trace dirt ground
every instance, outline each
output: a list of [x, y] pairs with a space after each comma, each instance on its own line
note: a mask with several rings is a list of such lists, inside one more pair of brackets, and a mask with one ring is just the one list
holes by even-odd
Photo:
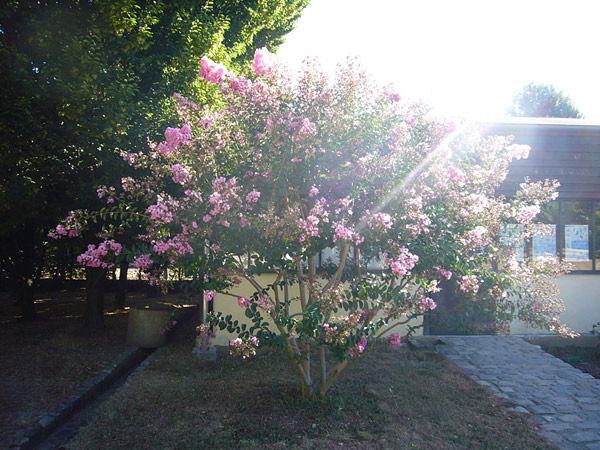
[[107, 311], [105, 318], [106, 329], [101, 333], [90, 334], [83, 331], [84, 289], [73, 291], [62, 291], [42, 293], [36, 296], [35, 303], [40, 319], [30, 322], [18, 321], [19, 311], [10, 295], [4, 292], [0, 296], [0, 448], [7, 448], [20, 433], [34, 426], [40, 418], [74, 393], [78, 387], [112, 365], [126, 349], [127, 314], [124, 310], [111, 311], [110, 307], [114, 304], [114, 296], [108, 293], [106, 299]]

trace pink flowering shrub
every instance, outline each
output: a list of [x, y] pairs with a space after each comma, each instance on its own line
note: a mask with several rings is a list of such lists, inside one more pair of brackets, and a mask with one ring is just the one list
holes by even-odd
[[[353, 361], [383, 346], [397, 347], [422, 325], [419, 317], [437, 314], [436, 295], [443, 287], [464, 296], [463, 309], [477, 305], [489, 313], [495, 329], [502, 329], [515, 318], [562, 333], [570, 332], [556, 320], [562, 308], [548, 279], [562, 272], [562, 266], [543, 260], [513, 264], [514, 245], [501, 240], [505, 224], [521, 224], [523, 239], [530, 238], [536, 230], [532, 223], [542, 204], [556, 198], [556, 183], [524, 183], [514, 199], [494, 197], [494, 189], [504, 180], [510, 159], [527, 157], [528, 148], [511, 146], [511, 139], [498, 137], [483, 139], [474, 132], [455, 133], [453, 124], [430, 117], [425, 106], [404, 101], [398, 94], [376, 87], [352, 60], [343, 67], [333, 83], [309, 61], [296, 83], [289, 80], [267, 49], [256, 50], [253, 79], [242, 78], [206, 57], [202, 59], [200, 77], [221, 93], [219, 107], [200, 106], [180, 96], [175, 97], [183, 126], [167, 129], [164, 142], [151, 145], [149, 154], [122, 154], [132, 167], [140, 170], [138, 177], [124, 179], [122, 191], [103, 190], [113, 201], [107, 210], [125, 227], [128, 221], [144, 224], [135, 266], [148, 273], [152, 281], [160, 282], [166, 266], [181, 267], [193, 288], [204, 291], [207, 302], [220, 293], [211, 322], [214, 327], [238, 335], [230, 344], [231, 354], [249, 358], [259, 345], [284, 347], [307, 395], [323, 396]], [[80, 233], [87, 213], [78, 213], [52, 231], [53, 238]], [[110, 263], [107, 258], [121, 250], [106, 242], [101, 253], [94, 246], [81, 259], [85, 264]], [[219, 301], [237, 301], [248, 321], [244, 323], [219, 313]], [[227, 292], [243, 280], [256, 291], [249, 299]], [[337, 260], [319, 265], [320, 253], [336, 247]], [[257, 275], [273, 272], [275, 280], [264, 286]], [[335, 355], [337, 363], [327, 371], [325, 351]], [[372, 261], [383, 262], [383, 270], [375, 273], [367, 269]], [[400, 337], [398, 325], [411, 321], [408, 334]], [[311, 368], [318, 356], [323, 369], [317, 376]]]

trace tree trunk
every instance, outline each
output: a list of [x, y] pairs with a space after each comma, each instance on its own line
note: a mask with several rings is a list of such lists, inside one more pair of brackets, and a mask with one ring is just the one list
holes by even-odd
[[104, 310], [104, 297], [103, 284], [106, 274], [106, 270], [101, 268], [94, 268], [88, 267], [86, 270], [86, 292], [85, 315], [85, 330], [93, 332], [104, 329], [104, 322], [103, 318]]
[[28, 284], [26, 280], [21, 280], [17, 282], [16, 292], [17, 302], [21, 310], [21, 319], [26, 320], [32, 320], [37, 318], [34, 302], [34, 291], [33, 287]]
[[124, 309], [125, 303], [127, 296], [127, 289], [126, 291], [127, 283], [127, 274], [129, 263], [127, 259], [123, 259], [120, 264], [120, 270], [118, 286], [117, 291], [115, 297], [115, 309]]

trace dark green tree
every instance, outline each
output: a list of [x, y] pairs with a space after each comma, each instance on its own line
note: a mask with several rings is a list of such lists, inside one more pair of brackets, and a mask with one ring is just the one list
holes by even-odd
[[[292, 27], [309, 0], [255, 0], [195, 1], [92, 0], [42, 1], [5, 1], [0, 7], [0, 144], [0, 205], [3, 219], [0, 223], [0, 276], [12, 280], [24, 318], [34, 318], [33, 290], [42, 273], [47, 270], [48, 230], [72, 209], [97, 207], [96, 185], [121, 183], [113, 176], [125, 173], [119, 151], [145, 151], [149, 139], [160, 139], [160, 133], [175, 120], [173, 93], [178, 92], [204, 103], [212, 101], [210, 93], [204, 92], [197, 80], [201, 57], [205, 55], [242, 71], [248, 66], [256, 47], [266, 46], [274, 51]], [[102, 316], [91, 312], [86, 321], [91, 328], [102, 328]], [[101, 305], [89, 305], [88, 311], [102, 311]]]
[[568, 96], [561, 91], [557, 91], [554, 86], [534, 83], [532, 82], [516, 93], [513, 99], [513, 104], [508, 111], [509, 115], [517, 117], [542, 117], [565, 118], [584, 118], [583, 114], [579, 111]]

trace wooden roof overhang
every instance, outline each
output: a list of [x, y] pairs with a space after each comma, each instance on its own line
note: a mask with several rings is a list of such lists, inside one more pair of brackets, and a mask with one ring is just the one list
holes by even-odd
[[600, 201], [600, 123], [593, 123], [578, 119], [556, 119], [528, 118], [494, 122], [480, 123], [482, 135], [514, 135], [514, 143], [530, 145], [531, 149], [528, 159], [515, 160], [511, 163], [507, 178], [496, 192], [511, 197], [518, 189], [519, 185], [527, 176], [533, 181], [548, 179], [556, 179], [560, 182], [559, 199], [570, 201]]

